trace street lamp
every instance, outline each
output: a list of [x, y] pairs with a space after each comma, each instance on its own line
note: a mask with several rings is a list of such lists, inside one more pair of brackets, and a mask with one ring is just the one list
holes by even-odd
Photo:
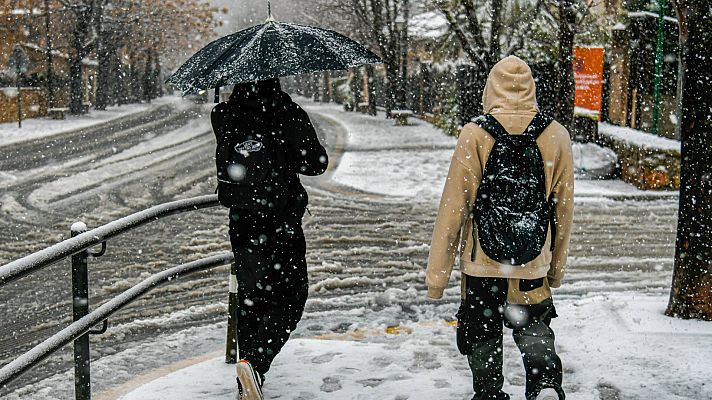
[[402, 14], [398, 14], [394, 22], [397, 31], [400, 53], [399, 73], [397, 93], [397, 107], [402, 110], [406, 108], [405, 100], [406, 96], [407, 68], [407, 57], [408, 53], [407, 34], [407, 19]]

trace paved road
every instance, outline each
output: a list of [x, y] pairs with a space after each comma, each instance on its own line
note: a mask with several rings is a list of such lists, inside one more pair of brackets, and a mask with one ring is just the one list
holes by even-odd
[[[27, 163], [42, 170], [34, 176], [23, 175], [0, 194], [2, 205], [0, 264], [40, 249], [67, 237], [69, 225], [77, 218], [86, 221], [90, 228], [156, 203], [213, 192], [213, 138], [205, 125], [196, 125], [193, 137], [159, 151], [145, 143], [155, 142], [182, 125], [187, 126], [206, 116], [194, 110], [194, 114], [162, 115], [159, 123], [150, 123], [114, 133], [122, 138], [117, 141], [84, 141], [80, 152], [50, 146], [44, 159], [62, 160], [43, 165], [34, 155], [27, 154]], [[319, 313], [383, 307], [379, 300], [387, 289], [415, 290], [422, 293], [426, 259], [435, 210], [435, 205], [379, 197], [336, 186], [326, 177], [303, 179], [310, 193], [312, 215], [305, 218], [312, 295], [307, 307], [305, 321], [315, 320]], [[590, 291], [618, 290], [667, 291], [673, 252], [676, 204], [673, 200], [626, 201], [592, 198], [577, 200], [571, 264], [566, 287], [557, 292], [559, 296], [579, 296]], [[147, 274], [229, 248], [225, 224], [227, 211], [216, 208], [170, 218], [159, 224], [148, 225], [110, 242], [106, 257], [90, 261], [91, 305], [96, 305], [130, 287]], [[151, 295], [129, 307], [111, 320], [109, 332], [100, 338], [93, 338], [93, 357], [101, 357], [168, 333], [224, 320], [227, 270], [223, 268], [216, 273], [199, 275], [192, 279], [156, 290]], [[60, 263], [35, 276], [26, 278], [0, 290], [0, 364], [4, 364], [70, 321], [68, 263]], [[71, 366], [69, 347], [20, 379], [8, 389], [29, 384]], [[336, 162], [344, 141], [340, 126], [327, 117], [311, 115]], [[63, 178], [73, 182], [84, 179], [89, 183], [78, 192], [50, 186]], [[111, 159], [124, 151], [141, 164], [147, 154], [159, 161], [133, 168], [125, 159]], [[405, 317], [425, 299], [421, 296], [399, 300]], [[346, 328], [315, 323], [304, 328], [309, 335]], [[117, 165], [113, 176], [106, 171], [86, 176], [86, 170], [94, 171], [108, 167], [101, 160]], [[19, 160], [0, 170], [10, 175], [22, 164], [23, 153], [18, 153]], [[56, 198], [46, 194], [51, 189], [64, 193]], [[449, 295], [444, 304], [458, 302], [456, 295]], [[194, 312], [178, 313], [192, 306]], [[107, 177], [97, 183], [96, 175]], [[117, 150], [106, 151], [109, 144]]]

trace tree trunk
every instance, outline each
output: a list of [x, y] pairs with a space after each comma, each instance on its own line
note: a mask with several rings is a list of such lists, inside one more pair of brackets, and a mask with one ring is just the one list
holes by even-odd
[[404, 21], [404, 26], [401, 33], [399, 32], [400, 37], [399, 44], [399, 61], [400, 67], [398, 83], [397, 102], [397, 107], [400, 109], [407, 109], [408, 77], [408, 55], [409, 51], [408, 38], [408, 30], [407, 28], [409, 20], [409, 0], [403, 0], [402, 10]]
[[153, 55], [151, 51], [147, 51], [147, 56], [144, 61], [144, 64], [142, 80], [141, 97], [144, 102], [150, 103], [152, 96], [153, 87], [152, 83], [153, 69]]
[[114, 62], [115, 62], [117, 74], [117, 80], [115, 86], [115, 94], [116, 104], [120, 106], [129, 103], [130, 90], [128, 81], [129, 73], [125, 64], [121, 60], [117, 58]]
[[331, 81], [329, 71], [325, 71], [322, 73], [321, 102], [328, 103], [333, 101], [331, 89]]
[[385, 68], [386, 66], [386, 102], [385, 106], [386, 118], [390, 118], [391, 117], [390, 113], [395, 107], [397, 103], [397, 98], [396, 93], [398, 86], [398, 80], [399, 72], [398, 63], [395, 59], [383, 60], [386, 61]]
[[709, 61], [709, 45], [712, 41], [712, 18], [707, 1], [677, 0], [676, 5], [680, 30], [680, 69], [683, 73], [680, 107], [680, 130], [682, 143], [681, 160], [681, 181], [676, 249], [671, 293], [666, 315], [682, 318], [693, 318], [712, 321], [712, 99], [709, 95], [712, 91], [712, 65]]
[[360, 67], [357, 67], [352, 70], [352, 74], [349, 87], [351, 92], [352, 98], [352, 111], [358, 110], [358, 106], [362, 101], [363, 79]]
[[500, 36], [502, 25], [501, 17], [502, 11], [502, 0], [491, 0], [491, 25], [489, 49], [487, 63], [490, 67], [497, 63], [499, 60], [501, 51], [500, 46]]
[[82, 113], [83, 97], [84, 92], [83, 71], [82, 61], [86, 54], [84, 44], [86, 40], [88, 27], [85, 17], [78, 16], [72, 39], [72, 46], [73, 50], [69, 60], [70, 90], [70, 112], [75, 115]]
[[154, 50], [154, 61], [152, 81], [153, 85], [153, 98], [155, 99], [163, 96], [163, 87], [161, 77], [162, 71], [162, 67], [160, 61], [160, 56], [157, 51]]
[[575, 85], [573, 73], [573, 48], [575, 31], [576, 15], [574, 8], [574, 0], [558, 0], [559, 22], [559, 58], [557, 63], [558, 75], [558, 98], [560, 99], [556, 117], [557, 121], [563, 125], [572, 133], [574, 126], [574, 107]]
[[142, 93], [141, 90], [142, 89], [141, 80], [139, 69], [139, 61], [135, 53], [131, 52], [129, 56], [129, 66], [128, 70], [129, 78], [128, 85], [129, 83], [129, 103], [135, 103], [140, 102]]
[[97, 85], [95, 105], [95, 110], [105, 110], [110, 101], [111, 91], [111, 84], [112, 70], [111, 72], [112, 56], [107, 42], [109, 38], [103, 31], [97, 49], [97, 57], [99, 63], [97, 73]]
[[367, 89], [368, 93], [368, 111], [369, 115], [376, 116], [377, 114], [375, 86], [375, 76], [374, 67], [371, 65], [366, 65], [366, 71], [368, 83]]

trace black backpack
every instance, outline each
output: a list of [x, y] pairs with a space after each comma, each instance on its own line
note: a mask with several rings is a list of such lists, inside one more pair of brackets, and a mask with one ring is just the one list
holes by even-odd
[[263, 210], [281, 209], [286, 205], [289, 195], [289, 178], [284, 145], [279, 124], [272, 115], [266, 119], [264, 114], [244, 111], [229, 107], [221, 111], [232, 115], [222, 116], [235, 125], [215, 127], [217, 140], [216, 159], [218, 190], [218, 200], [222, 206], [242, 209]]
[[489, 155], [477, 193], [473, 213], [480, 245], [485, 254], [492, 259], [503, 264], [512, 265], [523, 265], [539, 256], [546, 240], [552, 208], [546, 197], [543, 157], [536, 141], [539, 136], [552, 121], [550, 117], [538, 113], [522, 135], [510, 135], [492, 115], [488, 114], [473, 120], [496, 140]]

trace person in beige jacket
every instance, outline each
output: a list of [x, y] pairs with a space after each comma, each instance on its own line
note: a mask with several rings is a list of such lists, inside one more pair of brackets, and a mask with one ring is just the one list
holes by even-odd
[[[544, 245], [537, 257], [523, 265], [507, 265], [488, 257], [483, 251], [474, 226], [473, 209], [485, 166], [495, 142], [493, 136], [476, 124], [470, 122], [462, 129], [452, 159], [435, 223], [426, 275], [427, 297], [440, 300], [448, 283], [457, 255], [460, 261], [462, 299], [458, 315], [457, 344], [461, 353], [467, 356], [473, 374], [474, 400], [510, 398], [502, 390], [504, 379], [502, 373], [502, 344], [503, 324], [513, 329], [513, 336], [522, 354], [526, 373], [526, 399], [564, 399], [561, 362], [554, 349], [554, 334], [548, 324], [556, 315], [550, 288], [560, 287], [564, 274], [572, 225], [574, 180], [571, 142], [567, 129], [553, 120], [535, 140], [543, 159], [546, 197], [552, 205], [552, 216]], [[536, 89], [530, 68], [519, 58], [510, 56], [497, 63], [490, 71], [482, 98], [484, 112], [493, 116], [510, 135], [522, 135], [539, 111], [536, 99]]]

